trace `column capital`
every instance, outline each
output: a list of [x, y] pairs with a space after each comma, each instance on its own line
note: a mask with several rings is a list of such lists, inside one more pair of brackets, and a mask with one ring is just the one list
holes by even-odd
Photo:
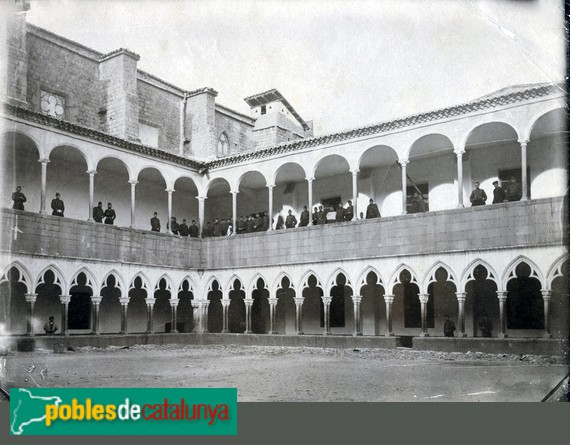
[[147, 306], [154, 306], [156, 299], [154, 298], [145, 298], [145, 303], [146, 301]]
[[421, 304], [427, 304], [429, 299], [429, 294], [418, 294], [419, 299]]
[[71, 300], [71, 295], [62, 295], [58, 298], [60, 298], [60, 302], [63, 304], [69, 304]]
[[464, 302], [466, 298], [466, 292], [456, 292], [455, 294], [458, 301], [459, 302]]
[[91, 296], [91, 302], [96, 305], [99, 305], [101, 302], [103, 297], [101, 296]]
[[529, 139], [519, 139], [518, 141], [521, 146], [527, 146], [529, 142]]
[[265, 186], [269, 189], [271, 189], [275, 188], [275, 184], [269, 184]]
[[323, 302], [323, 304], [327, 305], [331, 305], [330, 304], [332, 300], [332, 296], [322, 296], [321, 298]]
[[409, 160], [405, 159], [401, 159], [403, 160], [398, 160], [398, 164], [399, 163], [401, 167], [404, 167], [408, 165], [409, 164]]
[[173, 188], [171, 189], [172, 188], [168, 188], [164, 190], [169, 194], [172, 194], [175, 190]]
[[306, 178], [307, 182], [311, 182], [314, 181], [315, 178], [313, 177], [308, 177]]
[[270, 305], [276, 305], [278, 302], [278, 298], [274, 297], [276, 298], [268, 298], [268, 301]]
[[353, 295], [352, 297], [353, 303], [361, 303], [363, 297], [359, 295]]
[[50, 160], [45, 158], [40, 158], [38, 161], [39, 163], [47, 165], [49, 162], [50, 164]]
[[304, 301], [304, 297], [295, 297], [294, 300], [295, 300], [295, 304], [298, 305], [302, 305]]
[[35, 303], [35, 302], [37, 298], [37, 294], [35, 293], [28, 293], [26, 294], [25, 295], [25, 299], [26, 303]]
[[251, 306], [253, 304], [254, 300], [253, 298], [244, 298], [244, 302], [246, 305], [250, 305]]
[[119, 301], [122, 306], [127, 306], [130, 300], [130, 298], [128, 297], [121, 297], [120, 296]]
[[130, 185], [131, 183], [131, 186], [135, 186], [139, 183], [138, 182], [137, 180], [129, 180], [130, 181], [128, 181]]
[[173, 307], [177, 307], [177, 306], [179, 303], [179, 299], [177, 298], [171, 298], [169, 301], [169, 302], [172, 308]]
[[495, 292], [497, 293], [498, 300], [501, 302], [505, 302], [507, 299], [507, 292], [505, 291], [499, 291]]
[[97, 174], [98, 172], [95, 170], [89, 170], [85, 172], [91, 176], [93, 176]]
[[203, 203], [207, 198], [208, 197], [202, 196], [197, 196], [196, 198], [199, 202]]
[[387, 294], [389, 295], [384, 295], [384, 299], [385, 303], [393, 303], [394, 299], [394, 295], [393, 295]]
[[460, 158], [465, 154], [465, 150], [459, 150], [454, 152], [457, 158]]
[[548, 290], [542, 289], [541, 292], [543, 299], [544, 300], [546, 301], [551, 299], [552, 295], [552, 290]]
[[361, 171], [357, 168], [349, 171], [352, 173], [352, 176], [357, 176], [357, 174]]
[[237, 196], [237, 195], [239, 192], [239, 190], [230, 190], [230, 193], [235, 196]]
[[223, 307], [229, 307], [229, 306], [231, 302], [231, 300], [229, 299], [223, 299], [219, 300], [221, 301]]

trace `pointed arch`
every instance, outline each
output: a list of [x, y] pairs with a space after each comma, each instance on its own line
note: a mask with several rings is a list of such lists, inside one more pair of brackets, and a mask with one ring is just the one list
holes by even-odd
[[194, 282], [190, 276], [191, 275], [187, 275], [180, 281], [177, 292], [179, 293], [179, 292], [183, 291], [183, 286], [184, 282], [188, 282], [188, 291], [193, 293], [194, 295], [195, 293], [195, 289], [197, 288]]
[[19, 277], [18, 282], [24, 284], [26, 287], [26, 292], [29, 293], [33, 292], [33, 289], [30, 288], [32, 282], [30, 273], [26, 267], [22, 263], [18, 261], [14, 261], [5, 267], [0, 278], [0, 283], [6, 282], [10, 280], [7, 275], [9, 271], [13, 268], [17, 269], [19, 273]]
[[400, 277], [401, 273], [405, 270], [410, 273], [411, 278], [410, 279], [410, 283], [416, 284], [419, 289], [419, 283], [417, 278], [417, 274], [415, 272], [411, 267], [404, 263], [401, 263], [396, 269], [391, 276], [388, 287], [387, 292], [392, 293], [395, 285], [397, 284], [401, 284]]
[[247, 298], [251, 298], [252, 294], [252, 293], [256, 288], [257, 290], [257, 283], [259, 279], [263, 280], [264, 285], [263, 289], [265, 289], [269, 291], [268, 281], [267, 280], [262, 274], [258, 272], [253, 278], [250, 282], [248, 289]]
[[60, 287], [62, 295], [68, 295], [68, 289], [63, 273], [55, 264], [51, 264], [47, 266], [39, 273], [35, 283], [33, 291], [41, 284], [45, 284], [44, 278], [47, 271], [51, 271], [54, 275], [54, 283]]
[[97, 281], [94, 274], [85, 266], [83, 266], [73, 274], [70, 284], [70, 288], [78, 285], [77, 279], [82, 272], [86, 277], [86, 281], [85, 286], [89, 287], [92, 291], [94, 295], [96, 291], [96, 285]]
[[226, 291], [226, 295], [230, 296], [229, 295], [229, 291], [233, 290], [233, 286], [235, 283], [236, 278], [239, 281], [240, 285], [240, 290], [245, 292], [246, 290], [244, 286], [243, 281], [240, 277], [235, 274], [233, 274], [227, 282], [225, 287], [224, 288]]
[[428, 289], [430, 284], [437, 281], [435, 277], [436, 271], [442, 268], [447, 272], [448, 276], [446, 281], [451, 281], [455, 286], [457, 290], [458, 286], [458, 282], [454, 273], [450, 266], [441, 261], [438, 261], [432, 265], [424, 276], [422, 282], [422, 286], [420, 286], [420, 293], [428, 293]]
[[375, 274], [377, 278], [376, 283], [378, 285], [384, 286], [384, 279], [380, 273], [375, 267], [371, 266], [367, 266], [365, 270], [360, 274], [356, 282], [356, 288], [354, 291], [357, 295], [361, 295], [361, 290], [363, 286], [367, 285], [367, 278], [370, 272]]
[[568, 261], [569, 257], [568, 254], [564, 254], [558, 258], [550, 267], [547, 273], [546, 284], [546, 289], [551, 290], [553, 281], [557, 278], [562, 277], [563, 275], [562, 267], [565, 261]]
[[276, 281], [273, 284], [271, 291], [271, 295], [276, 295], [278, 290], [283, 289], [282, 282], [283, 278], [287, 278], [289, 281], [289, 288], [295, 290], [295, 286], [294, 282], [289, 274], [285, 272], [281, 272], [278, 277]]
[[531, 260], [527, 257], [523, 255], [520, 255], [513, 260], [512, 260], [506, 268], [503, 274], [502, 278], [503, 290], [506, 291], [506, 287], [509, 280], [516, 277], [516, 269], [520, 264], [525, 263], [530, 267], [531, 271], [530, 278], [536, 278], [540, 283], [543, 289], [545, 288], [545, 284], [543, 275], [539, 267]]
[[125, 293], [125, 286], [124, 281], [121, 275], [116, 269], [112, 269], [111, 271], [107, 272], [107, 273], [103, 279], [99, 291], [106, 287], [109, 287], [108, 282], [109, 277], [112, 275], [115, 279], [115, 287], [119, 289], [122, 295], [126, 294]]
[[150, 288], [150, 281], [143, 271], [136, 273], [131, 280], [129, 286], [129, 291], [135, 288], [134, 283], [137, 277], [141, 279], [141, 289], [147, 291], [147, 296]]
[[172, 278], [167, 274], [169, 273], [165, 273], [159, 277], [156, 281], [153, 291], [153, 293], [160, 289], [160, 283], [164, 278], [166, 285], [166, 286], [165, 290], [170, 292], [171, 296], [174, 288], [175, 289]]
[[493, 267], [487, 262], [483, 259], [477, 258], [470, 263], [464, 270], [461, 277], [460, 281], [460, 285], [457, 290], [457, 292], [465, 292], [466, 286], [469, 281], [475, 280], [474, 271], [476, 267], [480, 266], [484, 267], [487, 271], [488, 275], [486, 279], [493, 281], [496, 285], [498, 290], [502, 287], [497, 273]]
[[338, 275], [342, 273], [345, 276], [346, 280], [345, 286], [347, 286], [353, 289], [353, 285], [350, 279], [350, 275], [346, 271], [340, 267], [337, 267], [328, 278], [327, 283], [326, 294], [327, 296], [331, 294], [332, 288], [338, 285], [337, 281]]
[[222, 284], [221, 280], [214, 275], [212, 275], [208, 280], [205, 287], [206, 291], [206, 298], [207, 300], [207, 295], [209, 292], [213, 292], [213, 284], [215, 281], [218, 285], [218, 290], [222, 291], [223, 292]]
[[305, 272], [301, 278], [299, 282], [299, 284], [298, 288], [301, 293], [304, 288], [309, 288], [310, 286], [308, 284], [308, 279], [312, 276], [314, 276], [317, 281], [316, 287], [319, 287], [324, 293], [324, 287], [320, 278], [318, 274], [312, 270], [308, 270], [310, 271]]

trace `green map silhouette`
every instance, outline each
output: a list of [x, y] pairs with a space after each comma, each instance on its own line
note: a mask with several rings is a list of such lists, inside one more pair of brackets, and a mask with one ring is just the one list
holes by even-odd
[[34, 396], [31, 389], [18, 388], [14, 388], [10, 391], [11, 401], [11, 405], [15, 404], [11, 410], [11, 433], [15, 435], [19, 435], [23, 434], [25, 427], [35, 422], [44, 422], [46, 417], [46, 404], [55, 404], [57, 407], [62, 401], [61, 397], [54, 396]]

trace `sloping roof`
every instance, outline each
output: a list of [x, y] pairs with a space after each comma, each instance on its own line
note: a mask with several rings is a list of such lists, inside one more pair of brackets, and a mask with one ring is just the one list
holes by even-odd
[[245, 98], [244, 100], [250, 107], [254, 107], [264, 105], [276, 101], [280, 101], [284, 104], [287, 109], [295, 118], [301, 125], [304, 130], [309, 130], [309, 125], [305, 122], [291, 105], [277, 89], [273, 89]]

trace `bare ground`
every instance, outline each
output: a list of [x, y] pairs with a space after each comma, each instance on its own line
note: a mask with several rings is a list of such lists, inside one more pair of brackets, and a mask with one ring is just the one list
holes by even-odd
[[540, 401], [568, 372], [568, 362], [560, 357], [484, 354], [479, 352], [453, 353], [408, 350], [360, 349], [339, 349], [298, 347], [226, 346], [141, 345], [126, 349], [114, 347], [99, 349], [87, 347], [58, 354], [43, 350], [27, 353], [8, 353], [1, 382], [4, 388], [19, 387], [237, 387], [239, 402], [364, 401], [378, 402], [389, 401]]

